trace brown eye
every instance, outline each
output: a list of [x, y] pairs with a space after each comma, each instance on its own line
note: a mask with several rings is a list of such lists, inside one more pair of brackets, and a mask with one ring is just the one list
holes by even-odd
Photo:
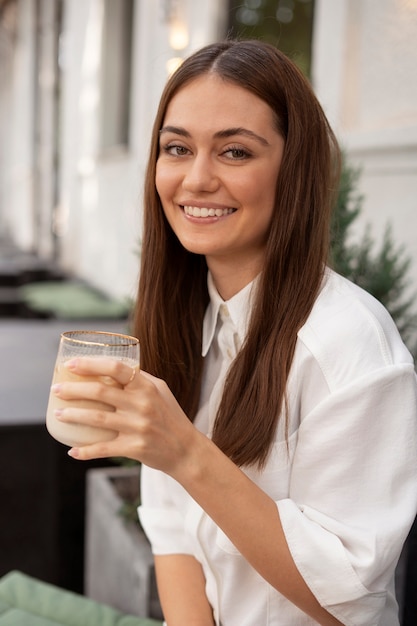
[[166, 153], [171, 155], [174, 156], [183, 156], [189, 153], [188, 149], [183, 146], [175, 144], [171, 144], [171, 145], [166, 146], [163, 148]]
[[251, 156], [249, 152], [245, 149], [240, 147], [231, 147], [226, 150], [222, 153], [232, 160], [243, 160], [248, 158]]

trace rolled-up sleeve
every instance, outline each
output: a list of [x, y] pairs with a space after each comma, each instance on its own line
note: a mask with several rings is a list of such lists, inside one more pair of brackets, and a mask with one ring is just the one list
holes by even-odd
[[185, 531], [184, 517], [182, 512], [185, 508], [180, 505], [185, 496], [185, 492], [177, 482], [162, 472], [155, 470], [143, 465], [141, 469], [141, 505], [138, 509], [138, 513], [141, 524], [150, 542], [153, 554], [191, 554], [190, 538]]
[[289, 497], [276, 502], [288, 545], [298, 569], [319, 602], [345, 624], [351, 626], [376, 626], [386, 601], [387, 588], [392, 580], [401, 549], [416, 513], [417, 492], [416, 377], [411, 362], [381, 367], [332, 393], [305, 416], [299, 428], [297, 446], [292, 466]]

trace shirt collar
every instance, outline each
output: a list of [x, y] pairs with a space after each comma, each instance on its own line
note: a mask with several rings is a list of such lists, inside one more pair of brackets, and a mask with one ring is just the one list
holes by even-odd
[[214, 337], [219, 313], [221, 314], [225, 306], [235, 327], [241, 344], [242, 344], [246, 336], [250, 315], [254, 290], [252, 288], [256, 285], [258, 278], [256, 278], [247, 285], [240, 291], [227, 301], [222, 299], [215, 286], [211, 273], [208, 272], [207, 282], [210, 301], [206, 311], [203, 324], [202, 351], [203, 358], [207, 355]]

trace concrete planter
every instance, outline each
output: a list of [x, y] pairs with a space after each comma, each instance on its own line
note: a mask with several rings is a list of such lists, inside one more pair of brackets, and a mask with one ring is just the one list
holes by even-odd
[[139, 467], [128, 468], [120, 467], [91, 469], [87, 473], [85, 564], [85, 593], [88, 597], [111, 606], [125, 613], [145, 617], [162, 618], [155, 582], [152, 553], [148, 541], [138, 525], [126, 520], [120, 513], [126, 498], [133, 498], [139, 494]]

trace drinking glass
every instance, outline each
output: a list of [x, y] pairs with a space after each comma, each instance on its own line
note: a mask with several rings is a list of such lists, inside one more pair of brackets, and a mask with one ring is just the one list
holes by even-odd
[[[99, 380], [113, 386], [121, 388], [122, 386], [108, 376], [80, 376], [71, 372], [63, 365], [71, 359], [78, 357], [107, 357], [125, 362], [133, 368], [139, 369], [139, 341], [134, 337], [122, 334], [100, 331], [88, 331], [76, 330], [65, 332], [61, 334], [57, 358], [54, 370], [52, 384], [61, 383], [69, 381], [95, 381]], [[55, 416], [54, 411], [68, 406], [80, 408], [97, 408], [101, 410], [114, 411], [114, 408], [104, 403], [86, 399], [80, 400], [64, 400], [58, 397], [51, 391], [48, 404], [46, 419], [46, 427], [51, 436], [58, 441], [71, 447], [76, 447], [110, 440], [116, 437], [116, 432], [111, 430], [82, 424], [60, 422]]]

